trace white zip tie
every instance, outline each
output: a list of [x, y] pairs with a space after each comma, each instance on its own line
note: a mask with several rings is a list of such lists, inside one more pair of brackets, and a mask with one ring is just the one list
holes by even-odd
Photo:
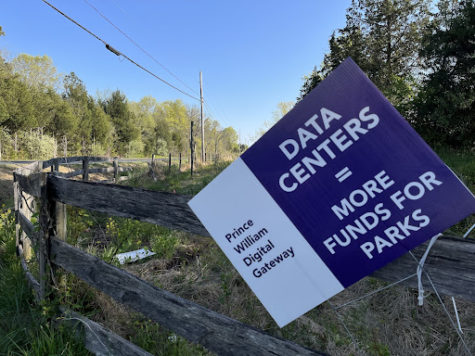
[[467, 355], [472, 355], [472, 354], [462, 335], [459, 331], [454, 322], [443, 301], [434, 284], [428, 272], [425, 272], [428, 279], [438, 299], [450, 321], [455, 331], [459, 337], [464, 347], [467, 352]]
[[463, 238], [466, 238], [475, 227], [475, 224], [473, 224], [463, 236]]
[[[472, 354], [462, 335], [459, 331], [445, 305], [436, 287], [431, 278], [429, 273], [426, 271], [424, 271], [429, 282], [439, 301], [441, 305], [449, 320], [467, 352], [467, 355], [472, 355]], [[409, 251], [409, 253], [413, 258], [417, 263], [417, 259], [412, 252], [413, 251]]]
[[458, 311], [454, 297], [453, 296], [451, 297], [453, 305], [456, 318], [458, 328], [461, 334], [463, 334], [463, 333], [460, 322]]
[[420, 260], [417, 267], [418, 289], [418, 305], [421, 306], [423, 305], [424, 293], [423, 285], [422, 280], [422, 273], [424, 264], [430, 250], [437, 239], [438, 237], [442, 235], [443, 234], [438, 234], [431, 238], [429, 245], [428, 245], [424, 254]]

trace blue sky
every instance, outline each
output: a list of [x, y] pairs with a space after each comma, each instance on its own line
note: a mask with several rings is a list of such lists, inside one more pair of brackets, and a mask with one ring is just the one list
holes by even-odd
[[[322, 62], [324, 53], [328, 51], [328, 39], [334, 30], [344, 26], [346, 9], [350, 4], [350, 0], [325, 1], [319, 0], [270, 1], [182, 0], [49, 0], [52, 4], [104, 39], [109, 44], [171, 83], [187, 91], [191, 91], [136, 47], [89, 6], [87, 2], [93, 5], [192, 89], [199, 95], [199, 72], [203, 71], [204, 97], [209, 109], [207, 113], [224, 127], [233, 126], [239, 133], [242, 141], [248, 140], [266, 121], [270, 121], [279, 101], [294, 101], [303, 82], [302, 77]], [[144, 96], [151, 95], [159, 101], [180, 99], [191, 105], [200, 103], [170, 88], [128, 62], [106, 50], [103, 44], [58, 14], [40, 0], [0, 1], [0, 24], [7, 36], [0, 37], [0, 48], [2, 55], [11, 58], [21, 53], [50, 56], [59, 72], [66, 74], [73, 71], [82, 79], [91, 94], [119, 89], [131, 100], [137, 101]]]

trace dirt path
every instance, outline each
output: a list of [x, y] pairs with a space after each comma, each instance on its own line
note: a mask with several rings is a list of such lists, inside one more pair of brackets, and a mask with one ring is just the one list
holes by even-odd
[[13, 172], [17, 167], [10, 165], [6, 165], [4, 166], [0, 166], [0, 205], [4, 204], [8, 206], [13, 206]]

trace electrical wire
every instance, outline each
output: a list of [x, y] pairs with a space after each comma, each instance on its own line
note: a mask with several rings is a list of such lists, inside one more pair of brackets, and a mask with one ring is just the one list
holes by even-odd
[[161, 63], [151, 54], [142, 47], [133, 39], [126, 33], [120, 28], [116, 25], [99, 10], [87, 0], [82, 0], [90, 7], [100, 16], [111, 25], [132, 43], [136, 47], [139, 49], [155, 62], [159, 65], [168, 73], [187, 88], [194, 93], [197, 94], [196, 90], [193, 89], [189, 86], [176, 75], [167, 68]]
[[133, 60], [125, 54], [117, 50], [111, 46], [104, 40], [94, 33], [86, 28], [57, 8], [47, 1], [45, 0], [40, 0], [49, 6], [63, 16], [85, 31], [98, 40], [104, 44], [107, 49], [118, 56], [121, 56], [126, 59], [133, 64], [170, 87], [195, 100], [200, 101], [200, 99], [178, 88], [172, 84], [163, 79], [149, 70]]
[[[106, 16], [89, 1], [87, 0], [82, 0], [90, 7], [100, 16], [111, 25], [132, 43], [136, 47], [139, 49], [155, 62], [159, 65], [168, 73], [188, 89], [195, 94], [197, 94], [197, 91], [189, 86], [182, 80], [161, 63], [151, 54], [142, 47], [132, 38], [120, 28], [116, 25]], [[211, 117], [217, 117], [216, 110], [214, 110], [210, 107], [209, 100], [202, 100], [207, 110]], [[225, 117], [226, 125], [228, 126], [232, 126]], [[223, 119], [224, 115], [220, 114], [221, 118]], [[122, 12], [124, 11], [119, 8]]]

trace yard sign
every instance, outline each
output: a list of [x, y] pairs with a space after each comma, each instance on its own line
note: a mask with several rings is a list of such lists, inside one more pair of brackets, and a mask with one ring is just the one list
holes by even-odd
[[475, 212], [475, 197], [428, 146], [351, 59], [347, 59], [248, 150], [188, 203], [192, 209], [275, 320], [281, 327], [381, 267], [469, 215]]

